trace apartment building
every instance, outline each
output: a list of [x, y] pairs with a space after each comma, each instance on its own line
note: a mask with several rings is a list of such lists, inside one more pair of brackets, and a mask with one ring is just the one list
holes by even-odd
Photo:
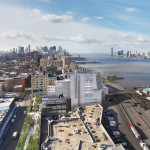
[[46, 75], [32, 75], [31, 78], [31, 87], [32, 95], [33, 97], [37, 95], [35, 94], [39, 94], [43, 96], [47, 96], [48, 92], [47, 91], [47, 87], [48, 85], [52, 85], [55, 83], [53, 82], [57, 80], [57, 77], [52, 76], [48, 74], [44, 74]]

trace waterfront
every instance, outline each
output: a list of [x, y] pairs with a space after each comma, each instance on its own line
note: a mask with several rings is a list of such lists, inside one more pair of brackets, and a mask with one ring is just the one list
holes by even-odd
[[80, 56], [84, 57], [89, 61], [93, 62], [94, 61], [99, 62], [101, 63], [83, 64], [79, 65], [87, 68], [91, 68], [96, 70], [101, 71], [104, 76], [109, 75], [116, 75], [120, 77], [124, 77], [124, 79], [118, 80], [116, 81], [120, 84], [127, 88], [130, 88], [134, 86], [150, 86], [150, 59], [132, 58], [125, 58], [121, 57], [117, 58], [118, 57], [105, 56], [94, 54], [80, 54]]

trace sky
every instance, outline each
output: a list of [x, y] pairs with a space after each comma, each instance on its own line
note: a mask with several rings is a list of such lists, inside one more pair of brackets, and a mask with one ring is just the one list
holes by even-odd
[[137, 50], [142, 53], [145, 52], [150, 52], [150, 1], [148, 0], [88, 0], [0, 0], [0, 50], [7, 50], [21, 46], [27, 47], [29, 43], [31, 45], [31, 49], [35, 49], [36, 46], [47, 46], [49, 47], [55, 45], [56, 47], [61, 46], [65, 49], [72, 53], [110, 53], [110, 49], [112, 48], [116, 51], [120, 50], [129, 51], [133, 51]]

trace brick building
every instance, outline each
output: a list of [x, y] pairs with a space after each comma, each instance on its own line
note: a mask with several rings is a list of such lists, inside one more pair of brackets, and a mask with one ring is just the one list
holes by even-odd
[[45, 75], [32, 75], [31, 78], [31, 89], [32, 95], [33, 97], [37, 95], [35, 94], [39, 94], [43, 96], [47, 96], [47, 87], [48, 85], [52, 85], [55, 83], [53, 82], [57, 80], [57, 77], [55, 77], [51, 76], [47, 74]]

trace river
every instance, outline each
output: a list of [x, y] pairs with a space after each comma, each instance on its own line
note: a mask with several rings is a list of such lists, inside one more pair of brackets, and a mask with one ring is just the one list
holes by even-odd
[[[92, 62], [95, 61], [100, 63], [84, 64], [79, 65], [87, 68], [91, 68], [98, 71], [103, 72], [101, 73], [105, 76], [108, 75], [116, 75], [120, 77], [124, 77], [124, 79], [120, 79], [116, 81], [121, 84], [125, 87], [127, 88], [131, 88], [134, 86], [150, 86], [150, 59], [132, 58], [116, 57], [106, 56], [95, 54], [80, 54], [81, 57], [85, 57], [87, 60], [88, 61]], [[77, 54], [72, 54], [75, 56], [77, 56]]]

